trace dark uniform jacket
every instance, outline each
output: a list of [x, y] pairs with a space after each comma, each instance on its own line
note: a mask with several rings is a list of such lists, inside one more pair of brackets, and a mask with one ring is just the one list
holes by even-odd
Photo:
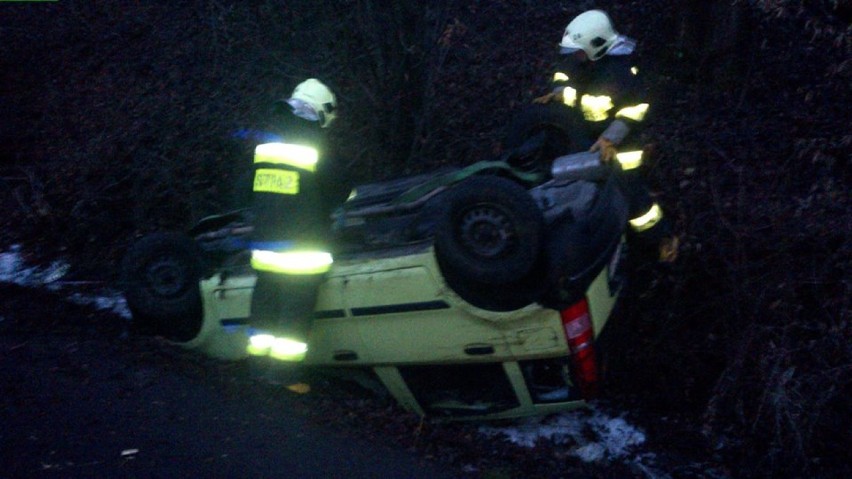
[[254, 161], [253, 202], [252, 206], [255, 215], [254, 236], [254, 248], [283, 251], [296, 247], [323, 250], [327, 249], [326, 239], [329, 229], [327, 207], [320, 189], [319, 175], [325, 170], [320, 166], [328, 159], [323, 156], [326, 147], [325, 134], [316, 122], [312, 122], [288, 114], [281, 116], [282, 143], [314, 148], [320, 157], [315, 169], [277, 162]]
[[[595, 62], [580, 62], [571, 57], [565, 57], [558, 65], [553, 80], [554, 87], [564, 88], [563, 96], [566, 105], [579, 110], [582, 114], [588, 129], [588, 136], [593, 142], [617, 118], [625, 122], [631, 131], [630, 138], [635, 138], [643, 116], [635, 114], [643, 108], [636, 106], [649, 103], [631, 55], [618, 56], [606, 56]], [[621, 150], [625, 150], [626, 144], [622, 143]]]
[[[621, 120], [629, 128], [621, 138], [617, 138], [618, 149], [622, 152], [642, 149], [638, 139], [641, 125], [649, 107], [649, 101], [633, 59], [631, 55], [608, 55], [595, 62], [585, 61], [581, 62], [569, 56], [562, 59], [553, 78], [553, 87], [561, 89], [564, 104], [582, 114], [590, 144], [606, 131], [609, 139], [610, 127], [614, 120]], [[628, 198], [630, 219], [638, 218], [648, 213], [655, 204], [639, 168], [625, 170], [619, 177], [622, 190]], [[642, 231], [641, 238], [648, 243], [656, 243], [663, 235], [668, 234], [670, 227], [667, 221], [659, 221], [658, 226]]]

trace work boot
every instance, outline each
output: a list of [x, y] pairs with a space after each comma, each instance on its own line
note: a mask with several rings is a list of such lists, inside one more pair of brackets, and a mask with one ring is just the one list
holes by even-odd
[[299, 394], [304, 394], [310, 392], [310, 385], [305, 381], [303, 369], [299, 363], [295, 362], [277, 360], [267, 356], [262, 357], [249, 357], [249, 368], [252, 379], [257, 381], [276, 386], [283, 386], [292, 392]]

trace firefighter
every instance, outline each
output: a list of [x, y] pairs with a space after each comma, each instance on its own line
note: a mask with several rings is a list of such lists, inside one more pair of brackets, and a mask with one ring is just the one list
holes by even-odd
[[639, 78], [639, 71], [631, 58], [637, 42], [616, 32], [608, 15], [600, 10], [589, 10], [575, 17], [566, 27], [559, 46], [563, 55], [553, 79], [553, 91], [532, 101], [541, 104], [559, 102], [575, 111], [579, 122], [585, 125], [592, 151], [599, 151], [603, 162], [617, 161], [623, 171], [624, 189], [630, 204], [630, 226], [633, 234], [644, 243], [659, 245], [660, 260], [669, 262], [676, 258], [678, 239], [669, 234], [669, 226], [658, 204], [653, 201], [639, 173], [643, 157], [641, 145], [637, 143], [638, 131], [650, 107]]
[[255, 216], [254, 233], [251, 244], [251, 265], [257, 275], [257, 282], [252, 297], [248, 351], [250, 355], [270, 358], [277, 361], [296, 363], [304, 359], [307, 352], [307, 336], [319, 286], [333, 259], [326, 239], [329, 223], [325, 205], [328, 201], [321, 192], [320, 165], [326, 158], [326, 131], [336, 116], [337, 100], [331, 90], [319, 80], [311, 78], [299, 84], [284, 103], [285, 113], [280, 120], [283, 141], [258, 145], [254, 154], [254, 174], [252, 188], [252, 205]]

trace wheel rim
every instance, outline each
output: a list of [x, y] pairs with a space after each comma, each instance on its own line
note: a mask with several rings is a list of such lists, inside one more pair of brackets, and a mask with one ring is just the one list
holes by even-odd
[[517, 233], [508, 215], [502, 209], [492, 205], [478, 205], [468, 209], [461, 215], [458, 229], [459, 243], [470, 252], [482, 258], [494, 258], [505, 255], [513, 248], [517, 241]]
[[156, 296], [165, 297], [172, 297], [177, 296], [184, 290], [186, 283], [185, 275], [186, 275], [185, 269], [176, 261], [172, 258], [163, 258], [150, 264], [145, 271], [145, 283], [150, 291]]

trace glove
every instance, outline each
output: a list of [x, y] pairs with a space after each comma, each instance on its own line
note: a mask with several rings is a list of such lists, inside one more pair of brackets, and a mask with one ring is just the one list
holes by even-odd
[[531, 101], [535, 104], [547, 104], [554, 100], [557, 94], [555, 93], [548, 93], [548, 94], [538, 97]]
[[617, 151], [614, 143], [610, 140], [602, 136], [589, 148], [590, 153], [600, 151], [600, 157], [603, 163], [608, 163], [615, 158]]
[[676, 235], [662, 239], [659, 246], [659, 262], [672, 263], [678, 258], [679, 239]]

